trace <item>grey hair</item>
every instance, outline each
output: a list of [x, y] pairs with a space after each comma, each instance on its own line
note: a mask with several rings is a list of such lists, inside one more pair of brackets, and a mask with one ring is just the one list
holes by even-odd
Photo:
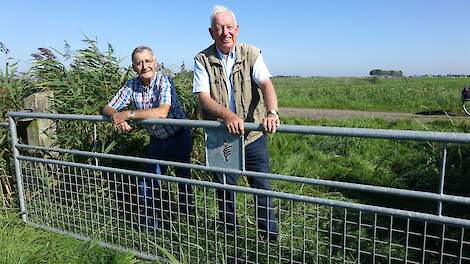
[[134, 62], [134, 58], [135, 54], [145, 51], [149, 51], [152, 55], [153, 56], [154, 56], [153, 51], [150, 47], [144, 46], [139, 46], [135, 48], [132, 53], [132, 57], [131, 57], [133, 62]]
[[234, 19], [235, 25], [238, 25], [236, 19], [236, 17], [233, 11], [224, 6], [220, 5], [215, 5], [212, 10], [212, 14], [210, 18], [210, 22], [211, 28], [214, 24], [214, 19], [216, 14], [220, 12], [228, 12], [232, 15]]

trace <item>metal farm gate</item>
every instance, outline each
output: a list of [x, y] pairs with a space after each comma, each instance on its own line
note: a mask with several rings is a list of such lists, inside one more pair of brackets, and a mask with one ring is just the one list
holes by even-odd
[[[171, 256], [181, 262], [194, 263], [470, 263], [470, 220], [443, 215], [443, 206], [456, 205], [469, 209], [470, 198], [443, 193], [446, 170], [447, 144], [470, 144], [470, 135], [462, 133], [451, 133], [282, 125], [277, 132], [309, 135], [324, 135], [336, 137], [358, 137], [443, 143], [440, 184], [434, 193], [308, 178], [248, 171], [244, 171], [243, 139], [226, 134], [223, 124], [213, 121], [154, 119], [140, 122], [150, 124], [167, 124], [207, 129], [207, 165], [189, 164], [79, 150], [35, 146], [18, 143], [16, 124], [19, 119], [26, 118], [96, 122], [110, 122], [102, 116], [9, 112], [9, 125], [12, 142], [19, 200], [22, 220], [33, 226], [85, 240], [95, 240], [104, 247], [132, 252], [145, 259], [165, 259]], [[270, 191], [207, 181], [181, 178], [101, 165], [98, 161], [105, 159], [124, 164], [134, 162], [186, 167], [194, 170], [266, 178], [276, 182], [298, 186], [299, 192]], [[316, 197], [302, 192], [303, 186], [321, 186], [406, 200], [412, 202], [419, 199], [435, 205], [435, 213], [421, 212], [363, 204], [356, 202]], [[260, 236], [256, 222], [260, 216], [255, 208], [256, 199], [272, 199], [279, 229], [279, 237]], [[228, 230], [219, 217], [217, 190], [235, 191], [237, 223], [235, 230]], [[143, 178], [156, 180], [159, 186], [150, 186], [157, 193], [150, 205], [143, 201], [138, 182]], [[181, 209], [178, 184], [191, 185], [193, 190], [189, 211]], [[159, 226], [149, 226], [143, 213], [150, 208], [160, 221]], [[246, 124], [246, 130], [262, 130], [258, 124]], [[71, 156], [87, 157], [89, 162], [74, 162]], [[221, 161], [220, 154], [228, 149], [230, 155]]]

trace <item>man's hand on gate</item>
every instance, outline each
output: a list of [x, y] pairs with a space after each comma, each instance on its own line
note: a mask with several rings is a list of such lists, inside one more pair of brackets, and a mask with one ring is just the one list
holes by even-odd
[[277, 129], [280, 124], [279, 116], [277, 115], [267, 115], [263, 120], [263, 126], [265, 131], [269, 133], [275, 133]]
[[125, 121], [116, 125], [114, 125], [112, 126], [120, 131], [125, 132], [131, 131], [130, 130], [133, 128], [127, 123], [129, 122]]
[[113, 127], [121, 131], [126, 132], [131, 130], [132, 128], [128, 123], [126, 120], [127, 120], [128, 116], [128, 112], [126, 111], [122, 112], [117, 112], [112, 115]]
[[244, 121], [235, 114], [233, 112], [228, 118], [224, 119], [224, 122], [228, 130], [231, 134], [235, 134], [240, 135], [244, 134]]
[[121, 123], [126, 121], [128, 118], [128, 111], [125, 111], [121, 112], [117, 112], [113, 114], [112, 114], [111, 118], [113, 122], [113, 126], [114, 126]]

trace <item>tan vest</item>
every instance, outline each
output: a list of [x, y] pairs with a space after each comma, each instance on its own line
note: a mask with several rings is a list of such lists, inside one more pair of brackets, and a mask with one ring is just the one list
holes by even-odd
[[[236, 59], [232, 71], [231, 78], [233, 82], [233, 91], [237, 115], [246, 122], [262, 123], [264, 117], [266, 117], [266, 109], [262, 93], [260, 87], [251, 79], [253, 66], [257, 58], [261, 51], [256, 47], [249, 45], [240, 43], [236, 43], [235, 47]], [[203, 51], [196, 55], [195, 59], [201, 63], [208, 73], [209, 77], [211, 98], [228, 109], [229, 107], [227, 82], [230, 82], [226, 78], [221, 60], [217, 56], [215, 43]], [[257, 139], [262, 136], [262, 132], [258, 131], [252, 131], [246, 136], [245, 145], [249, 144], [253, 142]], [[207, 113], [201, 112], [203, 119], [215, 120], [216, 118]]]

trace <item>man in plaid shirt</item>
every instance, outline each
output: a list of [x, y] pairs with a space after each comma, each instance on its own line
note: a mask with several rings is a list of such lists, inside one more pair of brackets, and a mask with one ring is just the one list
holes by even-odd
[[[183, 119], [187, 118], [179, 103], [173, 81], [170, 77], [164, 76], [157, 72], [157, 61], [150, 47], [141, 46], [134, 49], [132, 56], [133, 69], [138, 74], [136, 78], [129, 80], [117, 93], [114, 97], [102, 111], [104, 115], [111, 117], [114, 128], [124, 132], [130, 131], [132, 129], [127, 120], [141, 120], [149, 118], [162, 118]], [[190, 129], [186, 127], [177, 127], [169, 125], [146, 125], [151, 136], [148, 151], [148, 157], [152, 158], [179, 162], [190, 163], [191, 141]], [[145, 209], [141, 218], [141, 225], [145, 225], [150, 228], [156, 228], [160, 225], [158, 219], [162, 216], [158, 206], [159, 202], [155, 201], [153, 193], [159, 187], [158, 180], [142, 179], [139, 182], [139, 196]], [[190, 185], [178, 184], [180, 212], [185, 215], [189, 210], [188, 206], [192, 201], [192, 189]], [[147, 172], [166, 174], [167, 166], [147, 164]], [[190, 169], [175, 167], [177, 177], [191, 178]], [[131, 105], [134, 110], [121, 111]], [[157, 197], [160, 192], [156, 191]]]

